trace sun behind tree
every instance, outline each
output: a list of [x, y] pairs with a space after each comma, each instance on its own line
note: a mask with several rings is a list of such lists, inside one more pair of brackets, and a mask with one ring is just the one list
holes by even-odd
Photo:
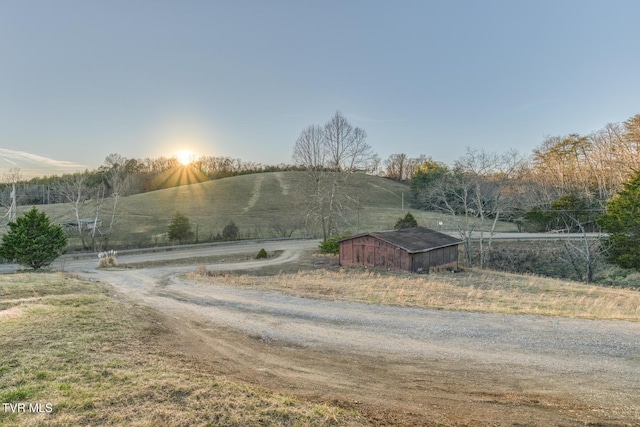
[[176, 157], [180, 164], [184, 165], [182, 166], [187, 166], [191, 164], [195, 159], [196, 158], [196, 154], [190, 151], [186, 150], [183, 150], [176, 152], [174, 156]]

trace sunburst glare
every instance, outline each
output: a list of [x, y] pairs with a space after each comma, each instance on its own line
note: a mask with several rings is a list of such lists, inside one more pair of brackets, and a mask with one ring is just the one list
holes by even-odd
[[196, 155], [192, 152], [187, 150], [183, 150], [176, 152], [175, 155], [174, 155], [178, 161], [184, 166], [188, 166], [190, 164], [196, 159]]

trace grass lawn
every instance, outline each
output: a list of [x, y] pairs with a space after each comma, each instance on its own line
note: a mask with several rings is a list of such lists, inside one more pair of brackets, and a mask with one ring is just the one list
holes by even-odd
[[[281, 237], [291, 232], [296, 236], [318, 234], [320, 230], [312, 226], [306, 227], [308, 194], [300, 185], [305, 181], [304, 172], [289, 171], [243, 175], [165, 189], [124, 197], [120, 201], [120, 210], [110, 243], [119, 247], [136, 247], [167, 243], [166, 238], [167, 227], [175, 213], [179, 212], [187, 216], [199, 241], [209, 241], [222, 231], [227, 223], [232, 220], [239, 226], [241, 238]], [[358, 201], [345, 204], [341, 228], [352, 233], [392, 229], [398, 219], [410, 211], [421, 226], [437, 229], [456, 230], [457, 220], [446, 214], [409, 209], [410, 186], [377, 176], [354, 174], [343, 185], [344, 191]], [[38, 206], [55, 222], [64, 222], [73, 219], [74, 214], [70, 204]], [[96, 207], [89, 201], [82, 206], [81, 218], [92, 218]], [[107, 201], [102, 209], [103, 229], [109, 225], [111, 201]], [[498, 231], [516, 231], [515, 225], [501, 221], [498, 225]], [[71, 248], [80, 247], [79, 238], [71, 238]]]
[[160, 350], [157, 343], [166, 332], [154, 313], [126, 303], [116, 301], [95, 285], [57, 274], [25, 273], [0, 276], [0, 403], [6, 403], [0, 411], [0, 426], [37, 425], [42, 426], [96, 425], [173, 426], [225, 425], [230, 426], [265, 425], [304, 426], [337, 425], [367, 425], [366, 421], [356, 413], [335, 407], [312, 403], [216, 377], [215, 373], [199, 370], [177, 352], [171, 356]]

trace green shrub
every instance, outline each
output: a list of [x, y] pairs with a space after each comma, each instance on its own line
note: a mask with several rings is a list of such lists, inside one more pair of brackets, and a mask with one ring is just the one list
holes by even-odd
[[192, 238], [194, 234], [191, 228], [190, 220], [184, 215], [178, 212], [173, 217], [168, 227], [167, 232], [168, 236], [171, 241], [177, 240], [180, 245], [182, 242], [188, 240]]
[[339, 254], [339, 240], [343, 239], [350, 236], [349, 232], [341, 235], [336, 236], [332, 236], [321, 242], [319, 246], [321, 253], [330, 254]]
[[399, 218], [394, 227], [395, 230], [401, 229], [417, 227], [417, 222], [414, 216], [409, 212], [408, 211], [405, 217]]
[[260, 259], [267, 258], [268, 255], [266, 250], [263, 248], [257, 253], [256, 258], [256, 259]]
[[9, 261], [13, 260], [22, 265], [36, 270], [49, 265], [64, 252], [67, 244], [67, 239], [61, 227], [51, 223], [47, 215], [34, 207], [29, 211], [14, 221], [8, 223], [9, 230], [2, 238], [0, 246], [0, 257]]
[[236, 240], [239, 238], [239, 229], [237, 225], [233, 221], [229, 221], [229, 222], [224, 228], [222, 234], [222, 239], [227, 241]]

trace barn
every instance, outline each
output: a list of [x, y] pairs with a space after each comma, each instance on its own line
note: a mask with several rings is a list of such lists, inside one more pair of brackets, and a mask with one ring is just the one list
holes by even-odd
[[339, 261], [341, 266], [362, 266], [407, 271], [419, 273], [427, 273], [431, 269], [458, 268], [458, 246], [463, 242], [446, 234], [422, 227], [410, 228], [390, 231], [370, 232], [351, 236], [339, 241]]

